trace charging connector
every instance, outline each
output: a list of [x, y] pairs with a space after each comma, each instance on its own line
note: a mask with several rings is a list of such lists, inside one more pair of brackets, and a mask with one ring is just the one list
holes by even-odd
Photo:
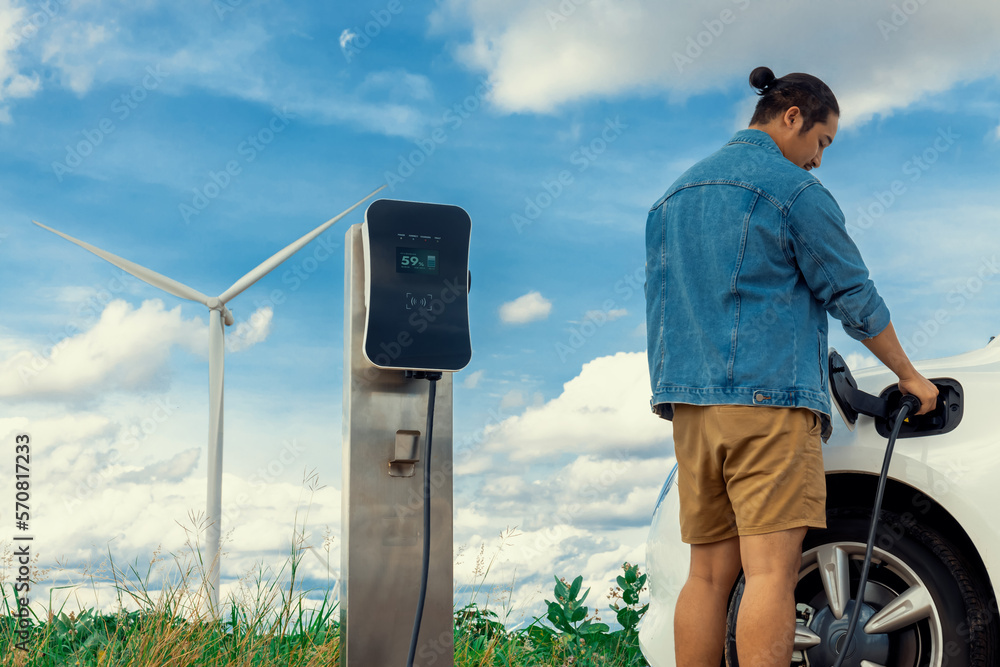
[[420, 371], [406, 370], [403, 375], [408, 379], [425, 379], [429, 381], [429, 390], [426, 427], [425, 452], [423, 457], [424, 471], [423, 496], [423, 519], [424, 525], [420, 590], [407, 661], [407, 667], [413, 667], [414, 658], [418, 640], [426, 596], [429, 567], [430, 541], [430, 516], [431, 456], [433, 421], [437, 382], [442, 376], [442, 372], [430, 371]]

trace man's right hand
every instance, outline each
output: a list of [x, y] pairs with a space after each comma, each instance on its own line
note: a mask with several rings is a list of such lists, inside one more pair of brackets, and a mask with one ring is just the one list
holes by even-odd
[[932, 383], [919, 373], [916, 373], [909, 377], [900, 379], [898, 383], [900, 391], [904, 394], [911, 394], [917, 397], [921, 403], [921, 408], [916, 414], [918, 415], [925, 414], [933, 410], [936, 405], [939, 392], [938, 388]]
[[915, 395], [921, 401], [921, 408], [916, 414], [925, 414], [933, 410], [936, 405], [938, 393], [937, 387], [916, 371], [899, 342], [891, 321], [882, 332], [871, 338], [861, 341], [867, 348], [899, 378], [898, 385], [902, 393]]

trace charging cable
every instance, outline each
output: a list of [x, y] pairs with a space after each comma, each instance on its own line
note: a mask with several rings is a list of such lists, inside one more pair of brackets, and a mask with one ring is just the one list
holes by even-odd
[[850, 646], [858, 621], [867, 583], [877, 527], [892, 454], [895, 442], [902, 425], [909, 414], [915, 414], [920, 408], [920, 401], [910, 393], [902, 396], [898, 410], [894, 418], [893, 427], [888, 442], [877, 489], [875, 504], [873, 510], [863, 566], [857, 594], [849, 621], [844, 644], [833, 667], [841, 667]]
[[427, 379], [430, 383], [428, 402], [426, 428], [426, 443], [424, 456], [423, 515], [424, 528], [423, 535], [422, 568], [420, 590], [407, 661], [407, 667], [413, 667], [414, 658], [419, 635], [426, 595], [429, 566], [430, 538], [430, 521], [431, 453], [433, 420], [437, 382], [442, 376], [442, 372], [416, 371], [406, 370], [405, 378]]

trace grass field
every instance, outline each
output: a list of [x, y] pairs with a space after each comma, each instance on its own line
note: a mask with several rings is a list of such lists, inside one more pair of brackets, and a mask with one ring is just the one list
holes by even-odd
[[[143, 573], [134, 565], [118, 568], [109, 554], [109, 578], [118, 599], [118, 610], [111, 613], [88, 609], [70, 611], [51, 602], [42, 618], [30, 608], [18, 609], [13, 581], [0, 579], [0, 665], [124, 667], [201, 666], [236, 665], [298, 667], [339, 664], [339, 610], [329, 586], [317, 602], [316, 591], [304, 590], [298, 577], [302, 548], [293, 549], [285, 566], [271, 577], [262, 572], [241, 581], [239, 596], [230, 596], [223, 618], [214, 619], [207, 613], [199, 567], [184, 566], [175, 558], [175, 577], [151, 590], [150, 574], [162, 558], [156, 553]], [[647, 665], [638, 649], [636, 625], [647, 608], [639, 603], [646, 579], [637, 566], [624, 563], [614, 591], [614, 607], [602, 611], [584, 606], [589, 590], [581, 591], [582, 576], [571, 582], [554, 577], [552, 600], [546, 600], [547, 612], [522, 628], [511, 631], [505, 624], [511, 609], [478, 601], [497, 553], [489, 562], [477, 562], [478, 577], [467, 604], [455, 608], [455, 665], [463, 667], [559, 665], [625, 667]], [[19, 634], [19, 614], [30, 620], [30, 638], [24, 642]], [[598, 617], [613, 614], [621, 627], [613, 630]]]

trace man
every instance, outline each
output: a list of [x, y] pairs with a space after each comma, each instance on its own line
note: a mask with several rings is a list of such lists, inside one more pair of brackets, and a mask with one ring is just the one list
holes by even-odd
[[746, 580], [735, 633], [740, 664], [749, 667], [788, 666], [792, 657], [795, 620], [794, 595], [806, 529], [825, 527], [825, 481], [820, 440], [830, 434], [827, 364], [827, 312], [837, 318], [850, 336], [860, 341], [898, 376], [900, 389], [921, 399], [921, 415], [934, 407], [938, 390], [915, 370], [898, 342], [888, 311], [847, 231], [843, 214], [830, 193], [811, 175], [837, 134], [840, 106], [824, 82], [806, 73], [778, 77], [762, 66], [749, 79], [761, 96], [748, 129], [738, 132], [726, 146], [685, 172], [650, 210], [647, 225], [647, 317], [648, 351], [654, 411], [673, 422], [683, 541], [692, 545], [689, 577], [679, 595], [675, 615], [676, 667], [717, 667], [722, 659], [729, 594], [742, 567]]

